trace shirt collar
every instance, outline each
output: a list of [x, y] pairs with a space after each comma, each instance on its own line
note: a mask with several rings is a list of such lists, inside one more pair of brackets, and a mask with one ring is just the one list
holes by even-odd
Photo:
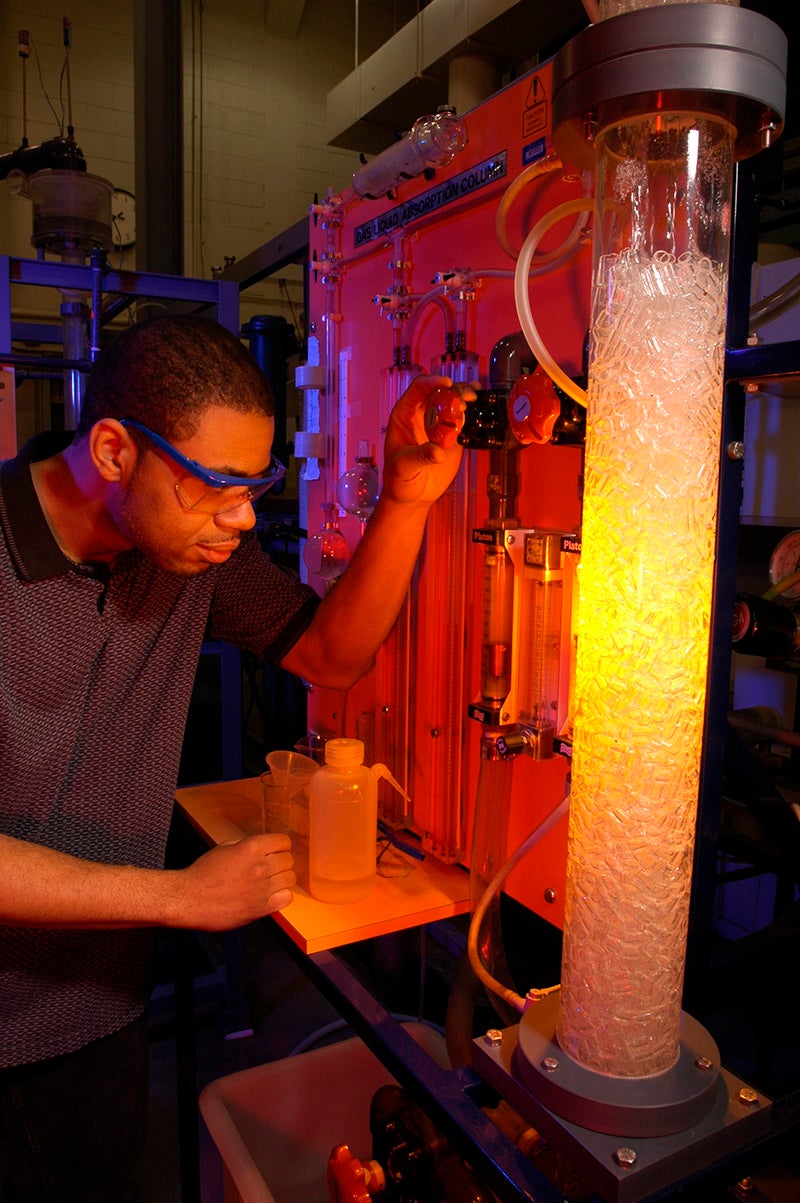
[[51, 532], [34, 487], [30, 468], [31, 464], [62, 452], [72, 442], [73, 432], [47, 432], [35, 436], [24, 445], [16, 457], [0, 464], [0, 516], [11, 555], [18, 573], [24, 580], [35, 581], [64, 575], [75, 567], [63, 553]]

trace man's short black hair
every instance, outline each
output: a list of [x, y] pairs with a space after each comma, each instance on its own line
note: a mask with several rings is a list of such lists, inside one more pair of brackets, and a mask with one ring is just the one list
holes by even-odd
[[235, 335], [212, 319], [193, 315], [163, 315], [133, 325], [115, 337], [97, 358], [90, 371], [76, 434], [84, 437], [101, 417], [134, 418], [171, 441], [189, 438], [195, 433], [205, 409], [210, 405], [222, 405], [244, 413], [256, 412], [271, 417], [274, 413], [274, 402], [269, 383], [251, 353]]

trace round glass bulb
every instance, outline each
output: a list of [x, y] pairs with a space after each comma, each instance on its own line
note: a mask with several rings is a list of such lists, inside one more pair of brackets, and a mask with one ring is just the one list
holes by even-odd
[[337, 498], [342, 509], [363, 521], [369, 518], [377, 504], [379, 492], [379, 482], [377, 468], [369, 462], [364, 462], [344, 473], [340, 478], [337, 485]]
[[337, 579], [345, 571], [350, 559], [350, 551], [344, 536], [334, 528], [325, 528], [308, 538], [303, 551], [304, 562], [309, 571], [327, 581]]

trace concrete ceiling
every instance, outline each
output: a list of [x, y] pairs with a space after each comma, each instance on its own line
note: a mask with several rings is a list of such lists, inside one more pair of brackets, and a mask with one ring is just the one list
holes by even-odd
[[266, 32], [271, 35], [291, 39], [296, 37], [299, 31], [304, 12], [306, 0], [267, 0], [265, 23]]
[[581, 0], [433, 0], [327, 94], [327, 136], [328, 144], [369, 154], [380, 153], [419, 117], [449, 102], [449, 74], [452, 61], [466, 54], [488, 56], [496, 66], [498, 86], [522, 68], [550, 57], [556, 49], [589, 22]]

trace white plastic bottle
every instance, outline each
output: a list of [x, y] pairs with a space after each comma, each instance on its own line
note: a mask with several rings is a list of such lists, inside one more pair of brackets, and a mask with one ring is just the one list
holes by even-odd
[[377, 796], [377, 775], [364, 764], [364, 741], [352, 738], [329, 739], [325, 746], [325, 766], [314, 773], [310, 783], [309, 840], [309, 884], [312, 895], [320, 901], [335, 903], [355, 902], [368, 897], [374, 888], [376, 876]]

